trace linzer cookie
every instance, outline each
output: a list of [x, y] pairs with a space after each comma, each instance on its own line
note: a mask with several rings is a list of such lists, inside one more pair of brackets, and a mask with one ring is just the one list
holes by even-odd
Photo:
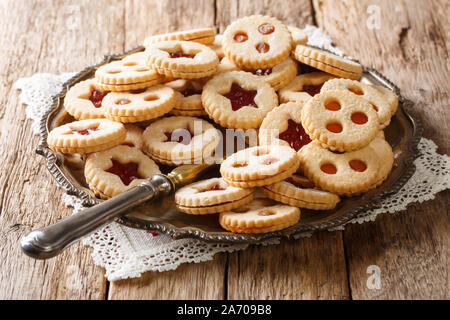
[[144, 41], [144, 46], [146, 47], [152, 44], [163, 41], [170, 41], [174, 40], [183, 41], [191, 41], [200, 43], [205, 44], [213, 44], [215, 40], [215, 32], [213, 28], [200, 28], [198, 29], [194, 29], [163, 34], [147, 37]]
[[330, 90], [345, 90], [366, 100], [370, 103], [376, 112], [377, 112], [381, 128], [383, 128], [389, 124], [391, 116], [395, 113], [396, 109], [393, 104], [390, 104], [383, 93], [371, 85], [365, 84], [355, 80], [343, 79], [332, 79], [324, 84], [321, 90], [323, 92]]
[[144, 149], [143, 148], [143, 140], [142, 135], [144, 130], [141, 128], [133, 124], [124, 124], [124, 126], [126, 130], [126, 135], [125, 139], [122, 143], [122, 145], [126, 145], [132, 147], [134, 147], [140, 150]]
[[313, 72], [309, 73], [302, 74], [294, 78], [294, 79], [278, 92], [281, 103], [291, 102], [295, 102], [306, 103], [309, 99], [317, 94], [319, 94], [323, 84], [329, 80], [334, 78], [334, 76], [327, 73], [321, 72]]
[[304, 33], [302, 29], [292, 26], [287, 26], [288, 29], [291, 34], [293, 41], [293, 45], [295, 46], [299, 44], [306, 44], [308, 41], [308, 36]]
[[102, 105], [102, 99], [110, 92], [106, 91], [98, 90], [95, 79], [88, 79], [80, 82], [71, 87], [66, 94], [64, 100], [64, 109], [77, 120], [104, 118], [104, 108]]
[[283, 104], [269, 112], [265, 118], [259, 130], [259, 145], [270, 145], [277, 144], [289, 146], [296, 151], [298, 151], [304, 146], [312, 141], [302, 126], [301, 121], [301, 116], [302, 104], [298, 103], [291, 102]]
[[268, 198], [290, 205], [298, 207], [316, 210], [327, 210], [335, 208], [340, 199], [338, 195], [318, 189], [313, 183], [303, 176], [294, 175], [287, 179], [271, 185], [261, 187], [261, 189]]
[[287, 228], [297, 223], [300, 218], [300, 208], [280, 204], [268, 199], [255, 199], [254, 201], [237, 209], [227, 212], [220, 213], [219, 222], [224, 229], [237, 233], [256, 233], [271, 232]]
[[299, 159], [295, 150], [287, 146], [271, 145], [266, 146], [260, 146], [248, 148], [237, 152], [225, 159], [222, 163], [220, 169], [222, 176], [226, 183], [233, 186], [246, 188], [258, 186], [268, 185], [285, 179], [297, 171], [299, 164]]
[[212, 155], [220, 140], [219, 132], [208, 122], [199, 118], [191, 117], [175, 116], [161, 119], [154, 122], [146, 128], [143, 135], [144, 143], [144, 152], [157, 162], [169, 165], [178, 165], [184, 163], [202, 163]]
[[209, 214], [227, 211], [240, 207], [252, 201], [254, 193], [254, 189], [246, 189], [230, 186], [221, 178], [213, 178], [211, 179], [205, 180], [193, 183], [178, 190], [175, 194], [175, 202], [179, 211], [191, 214]]
[[208, 47], [199, 43], [183, 41], [162, 41], [148, 46], [145, 52], [147, 65], [158, 72], [160, 74], [175, 78], [191, 79], [207, 77], [215, 73], [219, 61], [217, 55]]
[[111, 120], [124, 123], [129, 122], [139, 122], [157, 118], [171, 111], [175, 105], [176, 99], [174, 90], [164, 85], [156, 85], [144, 90], [125, 92], [111, 92], [103, 101], [106, 117]]
[[277, 106], [278, 102], [277, 96], [273, 88], [268, 84], [256, 76], [246, 72], [241, 72], [236, 71], [219, 74], [215, 76], [204, 86], [202, 96], [202, 102], [206, 112], [217, 123], [227, 128], [242, 129], [258, 128], [266, 115], [270, 111]]
[[117, 195], [127, 190], [140, 184], [145, 179], [150, 178], [154, 175], [161, 172], [155, 162], [145, 155], [139, 149], [132, 147], [122, 145], [103, 151], [90, 154], [86, 160], [85, 173], [86, 181], [91, 189], [99, 196], [103, 198], [109, 198]]
[[259, 15], [254, 15], [236, 20], [225, 29], [223, 40], [223, 48], [226, 56], [240, 68], [254, 70], [268, 68], [272, 67], [280, 63], [288, 57], [292, 48], [292, 37], [286, 26], [276, 19], [272, 17]]
[[149, 87], [161, 83], [164, 78], [145, 64], [145, 52], [140, 52], [138, 53], [132, 54], [118, 61], [114, 61], [102, 66], [96, 71], [95, 76], [98, 87], [104, 90], [111, 91], [123, 91], [136, 90]]
[[274, 89], [276, 91], [286, 86], [297, 74], [297, 63], [291, 58], [289, 57], [282, 62], [270, 68], [261, 69], [253, 70], [246, 70], [252, 73], [272, 86]]
[[369, 189], [377, 180], [380, 167], [380, 160], [370, 145], [355, 151], [343, 153], [336, 153], [322, 147], [316, 140], [300, 150], [300, 155], [301, 165], [305, 176], [321, 189], [327, 191], [340, 195], [357, 195]]
[[126, 135], [126, 131], [123, 124], [105, 119], [89, 119], [72, 122], [56, 128], [49, 132], [47, 142], [50, 148], [54, 151], [71, 154], [77, 153], [79, 154], [90, 153], [108, 149], [123, 142]]
[[200, 81], [192, 80], [185, 80], [186, 84], [175, 91], [175, 95], [176, 99], [175, 106], [171, 111], [172, 114], [182, 116], [200, 116], [207, 115], [203, 107], [201, 97], [203, 85]]
[[374, 153], [378, 156], [380, 166], [376, 180], [368, 189], [373, 189], [377, 187], [383, 183], [387, 178], [393, 166], [394, 162], [394, 156], [392, 148], [388, 142], [382, 137], [378, 136], [368, 145], [373, 149]]
[[341, 90], [331, 90], [319, 94], [308, 101], [303, 107], [301, 117], [303, 126], [305, 130], [312, 139], [320, 141], [325, 147], [342, 152], [355, 150], [363, 147], [369, 143], [376, 135], [380, 129], [378, 117], [377, 113], [368, 101], [357, 96]]
[[362, 66], [358, 63], [317, 48], [310, 47], [303, 45], [296, 45], [293, 55], [299, 62], [303, 63], [325, 72], [330, 73], [339, 77], [357, 80], [359, 80], [363, 71]]

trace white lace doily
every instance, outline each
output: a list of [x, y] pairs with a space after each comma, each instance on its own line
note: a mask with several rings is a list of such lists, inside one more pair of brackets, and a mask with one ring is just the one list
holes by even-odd
[[[154, 235], [146, 231], [129, 228], [116, 223], [112, 223], [83, 240], [84, 244], [91, 246], [93, 250], [93, 258], [96, 264], [105, 268], [107, 279], [111, 281], [128, 278], [138, 277], [145, 271], [165, 271], [175, 269], [182, 263], [193, 262], [200, 262], [213, 259], [214, 255], [219, 252], [230, 252], [247, 248], [247, 244], [214, 244], [192, 239], [175, 240], [164, 234]], [[375, 220], [377, 214], [405, 210], [408, 204], [415, 202], [422, 202], [433, 199], [436, 193], [449, 188], [450, 174], [450, 158], [446, 155], [437, 154], [437, 147], [433, 141], [422, 138], [419, 144], [420, 157], [415, 160], [416, 172], [399, 192], [385, 199], [381, 207], [370, 211], [362, 218], [354, 219], [348, 223], [362, 223]], [[59, 75], [40, 73], [28, 78], [22, 78], [15, 82], [14, 88], [21, 90], [20, 101], [27, 106], [26, 113], [29, 118], [34, 120], [32, 125], [35, 133], [38, 133], [40, 117], [51, 107], [52, 101], [51, 97], [62, 90], [62, 84], [76, 73], [66, 73]], [[309, 44], [331, 50], [338, 54], [343, 54], [338, 48], [334, 48], [330, 38], [319, 29], [313, 26], [308, 26], [304, 29], [309, 37]], [[77, 198], [64, 194], [62, 200], [76, 212], [83, 208]], [[276, 244], [280, 241], [275, 239], [263, 243], [263, 245]], [[342, 230], [346, 227], [341, 226], [329, 231]], [[312, 234], [303, 234], [298, 237], [310, 236]]]

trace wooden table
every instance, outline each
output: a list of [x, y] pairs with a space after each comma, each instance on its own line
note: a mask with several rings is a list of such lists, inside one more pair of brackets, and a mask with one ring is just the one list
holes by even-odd
[[[137, 279], [109, 282], [105, 278], [103, 269], [96, 266], [90, 256], [91, 248], [75, 245], [56, 258], [45, 261], [32, 260], [20, 252], [18, 241], [26, 232], [53, 223], [72, 213], [61, 201], [61, 192], [51, 178], [42, 159], [33, 153], [39, 138], [33, 134], [17, 93], [12, 87], [15, 80], [39, 72], [59, 73], [79, 70], [100, 60], [105, 53], [120, 52], [138, 45], [148, 35], [195, 27], [215, 26], [220, 33], [236, 18], [257, 13], [272, 15], [288, 24], [301, 27], [313, 23], [324, 29], [345, 53], [382, 72], [399, 86], [406, 97], [416, 102], [415, 108], [421, 115], [425, 129], [424, 136], [435, 140], [441, 153], [449, 153], [450, 127], [449, 56], [449, 2], [445, 0], [433, 1], [383, 1], [363, 0], [331, 1], [285, 0], [281, 1], [197, 0], [130, 0], [124, 1], [102, 0], [95, 1], [81, 0], [60, 1], [0, 0], [0, 155], [0, 299], [420, 299], [449, 299], [449, 191], [441, 192], [433, 201], [411, 205], [405, 212], [380, 215], [375, 222], [349, 226], [342, 232], [318, 232], [310, 238], [293, 241], [284, 241], [279, 245], [264, 247], [254, 246], [240, 252], [217, 254], [213, 261], [197, 264], [184, 264], [174, 271], [161, 273], [149, 272]], [[366, 283], [373, 265], [380, 267], [381, 289], [369, 289]]]

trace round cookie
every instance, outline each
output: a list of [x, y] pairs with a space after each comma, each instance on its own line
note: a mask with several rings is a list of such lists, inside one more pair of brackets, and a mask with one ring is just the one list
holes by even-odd
[[201, 78], [209, 76], [215, 73], [219, 61], [217, 56], [211, 49], [204, 45], [198, 43], [185, 41], [162, 41], [148, 46], [145, 52], [147, 65], [159, 73], [170, 77], [188, 79]]
[[258, 233], [271, 232], [287, 228], [297, 223], [300, 218], [300, 208], [280, 204], [268, 199], [255, 199], [254, 201], [235, 210], [221, 213], [219, 217], [219, 224], [225, 229], [237, 233]]
[[146, 47], [152, 44], [162, 41], [170, 41], [174, 40], [183, 41], [191, 41], [200, 43], [205, 44], [213, 44], [215, 40], [215, 32], [213, 28], [197, 28], [199, 29], [194, 29], [175, 32], [157, 35], [152, 36], [145, 38], [144, 42], [144, 46]]
[[230, 186], [221, 178], [213, 178], [205, 180], [199, 181], [181, 188], [175, 194], [175, 202], [178, 210], [190, 214], [209, 214], [227, 211], [240, 207], [252, 201], [254, 193], [254, 189], [246, 189]]
[[300, 44], [296, 46], [293, 55], [297, 61], [308, 65], [312, 67], [337, 76], [350, 79], [359, 80], [363, 71], [362, 66], [358, 63], [344, 58], [323, 50]]
[[118, 61], [111, 62], [98, 68], [95, 74], [95, 78], [97, 82], [97, 86], [103, 90], [112, 91], [123, 91], [136, 90], [149, 87], [161, 83], [164, 78], [145, 64], [145, 58], [146, 56], [144, 52], [139, 52], [130, 55]]
[[378, 115], [368, 101], [346, 91], [338, 90], [331, 90], [319, 94], [310, 99], [304, 106], [302, 110], [301, 117], [303, 127], [311, 139], [320, 141], [325, 147], [342, 152], [355, 150], [363, 147], [369, 143], [376, 135], [380, 129]]
[[98, 90], [95, 79], [88, 79], [80, 82], [71, 87], [66, 94], [64, 100], [64, 107], [67, 112], [77, 120], [104, 118], [104, 108], [102, 104], [103, 98], [110, 92]]
[[55, 151], [70, 154], [79, 154], [90, 153], [108, 149], [123, 142], [126, 135], [126, 131], [123, 124], [105, 119], [88, 119], [86, 120], [81, 120], [69, 123], [51, 130], [48, 135], [47, 142], [50, 148]]
[[297, 74], [297, 63], [291, 58], [289, 57], [282, 62], [270, 68], [261, 69], [253, 70], [247, 70], [257, 76], [272, 86], [272, 88], [276, 91], [286, 86]]
[[256, 76], [246, 72], [238, 71], [234, 71], [216, 75], [211, 80], [207, 82], [203, 89], [202, 98], [203, 105], [210, 118], [223, 127], [237, 129], [255, 129], [259, 127], [267, 113], [277, 106], [278, 102], [277, 96], [273, 88], [268, 84]]
[[313, 183], [303, 176], [295, 175], [287, 179], [271, 185], [260, 187], [263, 192], [268, 198], [290, 205], [302, 208], [306, 208], [316, 210], [326, 210], [333, 209], [340, 200], [338, 195], [325, 191], [323, 191], [315, 187]]
[[368, 190], [373, 189], [377, 187], [383, 183], [387, 178], [392, 169], [394, 162], [394, 156], [392, 148], [388, 142], [382, 136], [377, 136], [369, 145], [377, 156], [379, 160], [380, 166], [377, 177], [375, 183], [369, 186]]
[[283, 104], [269, 112], [265, 118], [259, 130], [259, 145], [284, 145], [289, 146], [298, 152], [301, 148], [312, 141], [302, 126], [301, 121], [301, 116], [302, 104], [298, 103], [291, 102]]
[[380, 164], [379, 158], [375, 156], [373, 148], [369, 145], [361, 149], [355, 151], [343, 153], [336, 153], [322, 147], [319, 142], [314, 141], [300, 150], [300, 156], [301, 166], [305, 176], [321, 189], [327, 191], [340, 195], [346, 195], [350, 196], [359, 194], [365, 191], [377, 181]]
[[330, 74], [323, 72], [312, 72], [308, 73], [302, 74], [294, 78], [294, 79], [278, 92], [280, 100], [280, 102], [285, 103], [290, 101], [295, 102], [305, 103], [311, 98], [320, 92], [323, 84], [329, 80], [334, 78], [334, 76]]
[[240, 68], [253, 70], [269, 68], [280, 63], [288, 57], [292, 48], [292, 37], [286, 26], [283, 25], [280, 21], [273, 17], [258, 15], [254, 15], [239, 19], [230, 24], [225, 30], [222, 44], [226, 56]]
[[383, 93], [372, 86], [355, 80], [343, 79], [333, 79], [328, 81], [321, 87], [321, 93], [329, 90], [345, 90], [368, 101], [373, 107], [376, 112], [377, 112], [381, 128], [383, 128], [389, 124], [391, 116], [395, 113], [395, 109], [392, 111], [392, 106], [385, 97]]
[[258, 146], [245, 149], [237, 152], [226, 158], [222, 163], [220, 167], [221, 174], [226, 183], [233, 186], [246, 188], [267, 185], [286, 179], [296, 172], [299, 166], [299, 158], [295, 150], [287, 146], [272, 145], [266, 146]]
[[104, 98], [102, 103], [105, 109], [106, 117], [111, 120], [119, 122], [139, 122], [153, 119], [161, 116], [171, 111], [175, 105], [176, 99], [174, 90], [164, 85], [157, 85], [146, 89], [135, 92], [112, 92]]
[[196, 163], [202, 163], [214, 153], [215, 149], [220, 141], [220, 137], [218, 131], [211, 124], [204, 120], [195, 117], [175, 116], [160, 119], [150, 124], [145, 130], [143, 134], [144, 144], [144, 152], [156, 161], [164, 164], [173, 165]]
[[104, 151], [96, 152], [91, 154], [87, 157], [85, 169], [85, 175], [86, 181], [91, 189], [103, 198], [110, 198], [138, 185], [145, 179], [150, 178], [154, 175], [161, 173], [155, 162], [145, 155], [139, 149], [132, 147], [121, 145]]

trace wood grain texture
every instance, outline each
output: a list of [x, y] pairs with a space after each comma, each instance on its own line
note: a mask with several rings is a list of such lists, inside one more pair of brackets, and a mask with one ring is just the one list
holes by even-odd
[[[401, 88], [403, 95], [416, 103], [414, 109], [421, 115], [424, 126], [424, 136], [432, 139], [438, 144], [440, 152], [449, 153], [450, 145], [449, 122], [441, 119], [450, 119], [450, 100], [448, 83], [450, 79], [448, 59], [449, 29], [448, 19], [449, 5], [439, 1], [430, 2], [418, 1], [383, 1], [375, 3], [371, 1], [349, 1], [341, 2], [316, 0], [314, 4], [317, 24], [331, 35], [336, 44], [348, 54], [358, 59], [365, 65], [377, 68]], [[433, 202], [411, 205], [406, 212], [392, 215], [380, 215], [374, 223], [347, 226], [344, 235], [352, 295], [352, 299], [446, 299], [449, 295], [448, 283], [449, 241], [448, 207], [450, 193], [446, 191], [438, 195]], [[366, 273], [370, 265], [379, 266], [381, 273], [381, 288], [377, 290], [369, 290], [365, 281], [370, 275]], [[374, 19], [378, 13], [379, 25]]]
[[253, 246], [243, 251], [237, 252], [230, 255], [228, 274], [228, 299], [349, 299], [349, 295], [344, 251], [341, 232], [325, 232], [317, 232], [310, 238], [305, 238], [297, 240], [282, 240], [280, 245], [258, 246]]
[[[0, 97], [1, 101], [0, 124], [0, 151], [3, 156], [0, 162], [0, 222], [1, 238], [0, 255], [1, 259], [0, 278], [0, 299], [103, 299], [105, 295], [106, 282], [101, 268], [95, 266], [90, 256], [90, 249], [77, 245], [70, 248], [62, 255], [48, 261], [38, 261], [28, 258], [20, 252], [19, 240], [26, 232], [53, 223], [70, 214], [71, 210], [63, 206], [61, 199], [62, 192], [58, 188], [47, 171], [43, 159], [35, 154], [34, 150], [39, 138], [33, 134], [30, 126], [31, 121], [26, 119], [24, 107], [19, 104], [17, 92], [12, 89], [13, 82], [19, 78], [38, 72], [48, 72], [57, 73], [80, 69], [86, 65], [95, 61], [109, 50], [113, 51], [122, 50], [123, 40], [118, 29], [123, 15], [110, 11], [112, 19], [98, 16], [112, 1], [78, 1], [79, 7], [72, 1], [44, 1], [34, 2], [24, 1], [3, 1], [0, 13], [0, 38], [3, 44], [0, 48]], [[107, 31], [102, 33], [94, 32], [101, 29]]]

